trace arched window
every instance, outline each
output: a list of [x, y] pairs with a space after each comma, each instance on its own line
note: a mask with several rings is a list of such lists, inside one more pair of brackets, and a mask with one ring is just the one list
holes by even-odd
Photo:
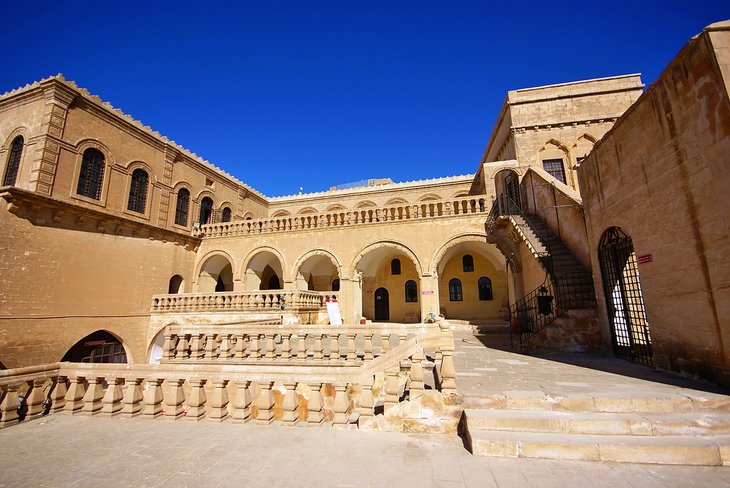
[[146, 205], [149, 178], [147, 172], [139, 168], [134, 170], [132, 174], [127, 209], [139, 213], [144, 213]]
[[460, 279], [454, 278], [449, 281], [449, 297], [450, 301], [463, 301], [462, 289], [462, 285]]
[[401, 273], [401, 264], [400, 260], [396, 258], [391, 261], [391, 274], [394, 275], [400, 275]]
[[105, 166], [105, 159], [103, 154], [98, 149], [90, 148], [85, 150], [82, 158], [82, 162], [77, 185], [77, 194], [98, 200], [101, 198], [102, 188]]
[[487, 277], [480, 277], [478, 281], [478, 288], [479, 300], [485, 301], [486, 300], [493, 300], [493, 293], [491, 280]]
[[176, 205], [175, 224], [182, 226], [188, 226], [188, 217], [190, 197], [190, 193], [186, 188], [181, 188], [178, 192]]
[[418, 302], [417, 286], [416, 282], [413, 280], [408, 280], [405, 284], [405, 302]]
[[208, 197], [204, 197], [201, 202], [200, 212], [199, 219], [200, 224], [203, 225], [209, 223], [211, 219], [212, 215], [213, 203], [212, 199]]
[[231, 222], [232, 212], [230, 207], [225, 207], [222, 212], [222, 217], [221, 222]]
[[16, 182], [18, 172], [21, 159], [24, 140], [22, 136], [16, 137], [12, 143], [5, 174], [3, 181], [3, 186], [14, 186]]
[[468, 254], [467, 254], [463, 256], [462, 260], [463, 268], [463, 272], [473, 272], [474, 270], [474, 261], [472, 256]]
[[336, 279], [332, 281], [332, 286], [331, 284], [332, 291], [339, 291], [340, 289], [340, 280], [338, 279]]
[[180, 275], [175, 275], [170, 279], [169, 283], [168, 294], [176, 294], [181, 292], [181, 288], [183, 284], [183, 277]]

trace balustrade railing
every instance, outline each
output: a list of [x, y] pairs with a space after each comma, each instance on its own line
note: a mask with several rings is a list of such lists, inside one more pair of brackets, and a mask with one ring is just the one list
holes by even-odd
[[[37, 367], [0, 371], [0, 428], [56, 412], [69, 414], [198, 420], [270, 423], [276, 421], [284, 425], [305, 424], [355, 424], [360, 427], [370, 426], [380, 405], [386, 411], [405, 400], [414, 401], [426, 393], [424, 372], [434, 371], [436, 393], [444, 398], [456, 393], [453, 363], [453, 338], [449, 331], [430, 331], [390, 344], [386, 351], [369, 361], [362, 361], [357, 369], [341, 364], [309, 364], [304, 369], [289, 365], [257, 365], [173, 363], [156, 365], [131, 364], [56, 363]], [[439, 358], [433, 362], [428, 355]]]
[[338, 292], [329, 291], [323, 292], [300, 290], [265, 290], [259, 291], [171, 294], [153, 295], [151, 312], [190, 312], [223, 311], [307, 310], [317, 310], [325, 308], [326, 300], [338, 299]]
[[202, 226], [198, 229], [194, 229], [194, 236], [204, 238], [255, 235], [300, 230], [333, 228], [347, 226], [440, 217], [480, 214], [489, 212], [487, 196], [478, 196], [466, 197], [445, 201], [431, 202], [416, 204], [333, 212], [315, 215], [307, 215], [272, 217], [260, 219], [207, 224]]

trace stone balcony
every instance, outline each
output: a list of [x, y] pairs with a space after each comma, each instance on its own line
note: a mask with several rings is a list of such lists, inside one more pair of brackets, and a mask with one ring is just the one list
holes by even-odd
[[471, 216], [482, 214], [487, 215], [491, 208], [491, 199], [485, 195], [463, 197], [445, 201], [430, 201], [426, 203], [392, 206], [377, 208], [367, 208], [327, 213], [277, 217], [221, 223], [206, 224], [193, 231], [194, 236], [200, 238], [214, 238], [257, 235], [307, 230], [318, 230], [338, 228], [356, 225], [365, 225], [450, 217]]

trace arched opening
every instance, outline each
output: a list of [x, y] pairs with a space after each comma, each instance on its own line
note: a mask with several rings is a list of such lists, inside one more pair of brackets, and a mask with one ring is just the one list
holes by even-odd
[[503, 170], [496, 173], [495, 178], [495, 186], [496, 194], [500, 196], [504, 195], [510, 199], [518, 208], [522, 208], [522, 201], [519, 180], [519, 176], [514, 170]]
[[283, 288], [284, 277], [283, 272], [283, 266], [279, 257], [271, 251], [267, 250], [262, 250], [255, 254], [246, 265], [244, 273], [244, 286], [247, 291], [264, 290], [279, 290]]
[[200, 225], [209, 224], [211, 221], [213, 209], [213, 200], [208, 197], [204, 197], [201, 202], [199, 220]]
[[499, 320], [504, 320], [508, 307], [508, 297], [504, 257], [497, 247], [482, 240], [477, 235], [472, 238], [457, 238], [447, 247], [437, 264], [437, 274], [439, 282], [439, 294], [440, 312], [448, 319], [466, 320], [476, 324]]
[[169, 283], [168, 294], [174, 294], [183, 293], [184, 289], [183, 284], [184, 286], [184, 278], [180, 275], [175, 275], [170, 278]]
[[188, 220], [190, 197], [190, 192], [185, 188], [181, 188], [178, 192], [176, 201], [175, 224], [178, 225], [188, 227]]
[[[355, 273], [361, 277], [361, 312], [363, 317], [376, 321], [388, 320], [393, 322], [412, 323], [421, 321], [421, 303], [417, 301], [406, 300], [406, 282], [420, 283], [420, 268], [405, 248], [395, 244], [391, 245], [384, 244], [374, 244], [369, 251], [362, 255], [355, 267]], [[393, 262], [398, 261], [400, 274], [394, 274]]]
[[[331, 256], [324, 254], [315, 254], [305, 259], [296, 271], [297, 289], [307, 289], [313, 291], [335, 291], [339, 290], [339, 272], [338, 267]], [[336, 283], [337, 290], [333, 289]]]
[[381, 287], [375, 291], [374, 296], [374, 321], [389, 321], [390, 319], [389, 294], [388, 289]]
[[221, 222], [226, 223], [226, 222], [230, 222], [232, 218], [232, 211], [230, 207], [225, 207], [222, 212], [221, 217]]
[[562, 183], [573, 186], [572, 181], [568, 181], [566, 170], [566, 164], [569, 163], [567, 148], [559, 141], [552, 139], [541, 148], [538, 153], [538, 158], [543, 169], [554, 178]]
[[146, 171], [140, 168], [136, 168], [133, 172], [131, 177], [127, 209], [131, 211], [143, 214], [145, 213], [147, 200], [149, 176]]
[[651, 366], [653, 362], [650, 333], [644, 305], [637, 262], [632, 240], [623, 230], [617, 227], [611, 227], [604, 232], [600, 241], [598, 250], [603, 286], [611, 332], [614, 355], [627, 360]]
[[61, 361], [89, 363], [127, 363], [127, 358], [126, 352], [122, 343], [118, 338], [106, 331], [99, 330], [88, 335], [79, 341], [66, 352]]
[[24, 142], [24, 138], [21, 136], [17, 136], [12, 143], [6, 166], [5, 174], [3, 180], [3, 186], [14, 186], [16, 183], [17, 175], [19, 170]]
[[339, 291], [340, 289], [340, 282], [339, 278], [334, 280], [333, 280], [331, 284], [331, 290], [334, 291]]
[[199, 292], [209, 293], [216, 292], [233, 291], [233, 279], [232, 266], [229, 260], [223, 255], [218, 254], [208, 258], [201, 268], [197, 281], [197, 288]]
[[163, 348], [165, 337], [165, 328], [162, 328], [155, 336], [149, 346], [148, 351], [148, 364], [159, 364], [163, 354]]

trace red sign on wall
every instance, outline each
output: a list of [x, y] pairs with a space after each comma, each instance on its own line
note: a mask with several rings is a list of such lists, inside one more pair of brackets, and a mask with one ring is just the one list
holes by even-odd
[[423, 295], [432, 295], [435, 293], [431, 290], [425, 290], [420, 293]]
[[652, 255], [650, 254], [645, 254], [647, 255], [642, 255], [637, 257], [637, 263], [640, 264], [644, 264], [649, 263], [653, 261]]

